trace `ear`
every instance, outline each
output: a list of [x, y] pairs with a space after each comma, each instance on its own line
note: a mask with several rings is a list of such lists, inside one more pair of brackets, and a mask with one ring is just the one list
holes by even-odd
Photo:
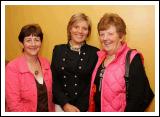
[[121, 35], [120, 38], [120, 42], [123, 42], [125, 38], [125, 35]]
[[23, 43], [19, 44], [20, 51], [21, 49], [23, 53], [24, 49], [24, 43]]

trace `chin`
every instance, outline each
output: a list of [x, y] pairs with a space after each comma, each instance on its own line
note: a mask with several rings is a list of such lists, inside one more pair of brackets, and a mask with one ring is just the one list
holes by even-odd
[[111, 50], [108, 48], [109, 47], [104, 46], [102, 47], [107, 51]]
[[36, 53], [30, 53], [31, 56], [37, 56], [38, 54], [38, 52], [34, 52]]
[[84, 39], [81, 39], [77, 40], [77, 43], [80, 43], [84, 42]]

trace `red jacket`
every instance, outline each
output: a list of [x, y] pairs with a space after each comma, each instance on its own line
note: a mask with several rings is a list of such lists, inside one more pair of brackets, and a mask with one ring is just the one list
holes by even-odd
[[[27, 61], [24, 55], [23, 55], [19, 57], [7, 64], [6, 69], [5, 91], [5, 96], [6, 94], [5, 100], [6, 98], [7, 111], [24, 112], [36, 112], [37, 108], [37, 88], [34, 76], [29, 70], [28, 66], [27, 65]], [[52, 76], [49, 62], [45, 59], [41, 57], [39, 57], [39, 58], [41, 65], [44, 81], [46, 85], [47, 89], [48, 97], [48, 107], [49, 111], [54, 111], [54, 105], [52, 102]]]

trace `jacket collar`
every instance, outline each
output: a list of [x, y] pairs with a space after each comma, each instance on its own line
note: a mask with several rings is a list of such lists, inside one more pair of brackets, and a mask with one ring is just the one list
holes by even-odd
[[[118, 58], [124, 51], [127, 47], [127, 43], [122, 43], [122, 45], [117, 51], [115, 55], [116, 55], [115, 58]], [[107, 56], [107, 52], [103, 49], [97, 52], [98, 58], [103, 58], [103, 59]]]
[[[84, 43], [81, 47], [82, 48], [84, 48], [87, 44], [85, 40]], [[68, 40], [67, 44], [66, 44], [69, 49], [70, 49], [70, 45], [71, 46]]]
[[[29, 68], [27, 64], [27, 60], [24, 54], [23, 53], [19, 60], [19, 65], [20, 67], [19, 66], [20, 70], [21, 73], [30, 72]], [[44, 58], [43, 58], [39, 56], [38, 57], [38, 58], [40, 62], [42, 70], [42, 71], [47, 70], [51, 67], [49, 65], [45, 63]]]

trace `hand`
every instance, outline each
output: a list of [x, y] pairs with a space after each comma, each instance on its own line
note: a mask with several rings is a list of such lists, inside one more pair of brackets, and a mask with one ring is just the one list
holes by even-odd
[[80, 112], [80, 110], [76, 107], [75, 106], [68, 103], [67, 103], [63, 106], [63, 110], [66, 112]]

